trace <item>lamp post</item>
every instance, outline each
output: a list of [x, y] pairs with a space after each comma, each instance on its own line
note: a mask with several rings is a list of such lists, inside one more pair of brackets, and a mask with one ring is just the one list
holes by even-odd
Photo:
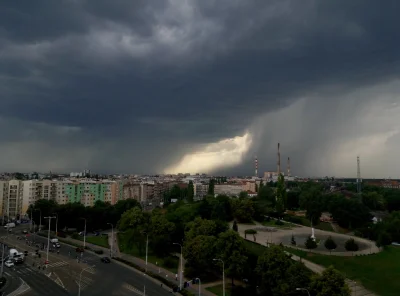
[[55, 213], [56, 217], [56, 222], [55, 235], [58, 236], [58, 213]]
[[83, 246], [85, 250], [86, 244], [86, 225], [87, 221], [86, 218], [79, 218], [82, 219], [85, 221], [84, 228], [84, 243]]
[[183, 262], [182, 258], [183, 260], [182, 255], [182, 245], [178, 243], [172, 243], [175, 245], [179, 245], [181, 249], [180, 260], [180, 290], [182, 290], [182, 277], [183, 269], [182, 262]]
[[91, 266], [89, 266], [83, 269], [82, 270], [80, 273], [79, 281], [78, 290], [78, 296], [82, 295], [81, 294], [80, 291], [81, 293], [81, 284], [82, 274], [83, 272], [95, 267], [95, 265]]
[[303, 288], [296, 288], [297, 291], [305, 291], [309, 294], [307, 295], [310, 296], [310, 294], [308, 290], [309, 289]]
[[148, 258], [148, 234], [146, 231], [146, 252], [145, 261], [146, 267], [146, 271], [147, 273]]
[[221, 259], [213, 259], [213, 261], [218, 261], [222, 262], [223, 270], [223, 296], [225, 296], [225, 278], [224, 265], [224, 261]]
[[198, 278], [194, 279], [199, 281], [199, 284], [198, 295], [201, 296], [201, 283], [200, 278]]
[[1, 236], [2, 244], [2, 256], [1, 271], [0, 278], [4, 277], [3, 276], [4, 266], [5, 257], [4, 259], [5, 245], [5, 244], [4, 240], [8, 237], [7, 236], [3, 236], [2, 238]]
[[44, 217], [44, 218], [49, 220], [48, 235], [47, 253], [46, 260], [46, 264], [48, 264], [49, 257], [49, 253], [50, 239], [50, 231], [51, 223], [51, 219], [56, 218], [55, 216], [47, 216], [49, 217]]
[[[114, 235], [113, 228], [113, 224], [111, 223], [106, 223], [110, 225], [111, 225], [112, 229], [111, 242], [110, 254], [110, 258], [112, 258], [113, 250]], [[147, 264], [146, 262], [146, 266], [147, 268]]]

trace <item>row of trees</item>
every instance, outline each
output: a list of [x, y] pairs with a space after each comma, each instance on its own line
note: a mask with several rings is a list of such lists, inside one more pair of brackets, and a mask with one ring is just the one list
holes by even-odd
[[53, 200], [46, 200], [42, 199], [37, 201], [27, 209], [27, 213], [30, 217], [32, 216], [34, 222], [37, 226], [41, 222], [45, 228], [48, 222], [43, 218], [49, 216], [57, 216], [59, 219], [52, 219], [52, 228], [54, 229], [56, 223], [58, 223], [58, 230], [66, 228], [75, 228], [79, 230], [84, 230], [84, 223], [83, 219], [86, 219], [87, 228], [88, 232], [92, 230], [107, 229], [111, 227], [107, 223], [111, 223], [115, 226], [120, 219], [122, 214], [128, 210], [135, 207], [140, 207], [140, 205], [135, 199], [120, 200], [114, 205], [97, 200], [93, 207], [86, 207], [80, 203], [71, 203], [60, 205]]

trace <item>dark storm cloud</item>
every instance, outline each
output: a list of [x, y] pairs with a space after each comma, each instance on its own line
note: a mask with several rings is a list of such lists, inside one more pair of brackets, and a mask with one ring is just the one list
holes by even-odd
[[[0, 6], [0, 91], [2, 98], [0, 116], [30, 122], [37, 122], [52, 126], [79, 127], [64, 145], [83, 149], [97, 149], [88, 165], [99, 170], [148, 172], [159, 170], [177, 160], [183, 153], [193, 150], [197, 145], [243, 134], [257, 116], [288, 106], [303, 96], [319, 94], [321, 100], [327, 97], [332, 100], [353, 89], [394, 79], [399, 73], [399, 20], [396, 14], [399, 5], [397, 1], [388, 1], [384, 4], [373, 1], [221, 1], [88, 1], [68, 0], [55, 2], [42, 0], [31, 4], [19, 1], [1, 1]], [[39, 142], [57, 142], [61, 136], [55, 132], [42, 133]], [[251, 153], [266, 149], [267, 135], [258, 138]], [[71, 161], [71, 169], [80, 165], [72, 153], [62, 157]], [[248, 171], [248, 163], [237, 171]], [[41, 158], [46, 163], [45, 152]]]

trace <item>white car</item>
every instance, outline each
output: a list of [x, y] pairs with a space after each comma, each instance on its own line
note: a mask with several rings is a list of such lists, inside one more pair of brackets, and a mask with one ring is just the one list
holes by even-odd
[[14, 266], [14, 264], [11, 260], [7, 260], [4, 264], [8, 267], [10, 268], [10, 267]]

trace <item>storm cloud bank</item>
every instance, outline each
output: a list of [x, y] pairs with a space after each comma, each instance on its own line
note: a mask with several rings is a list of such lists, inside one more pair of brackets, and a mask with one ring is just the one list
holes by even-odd
[[282, 144], [282, 157], [291, 156], [293, 173], [299, 175], [319, 175], [354, 176], [356, 172], [356, 156], [360, 155], [364, 177], [400, 177], [400, 162], [395, 152], [400, 145], [399, 124], [399, 34], [400, 20], [397, 16], [398, 1], [287, 1], [283, 0], [259, 1], [184, 1], [66, 0], [60, 1], [38, 0], [33, 2], [19, 1], [0, 1], [0, 134], [0, 169], [7, 170], [69, 171], [87, 168], [102, 172], [122, 172], [151, 173], [185, 170], [191, 172], [252, 174], [252, 157], [258, 155], [261, 171], [275, 169], [275, 149], [277, 141]]

